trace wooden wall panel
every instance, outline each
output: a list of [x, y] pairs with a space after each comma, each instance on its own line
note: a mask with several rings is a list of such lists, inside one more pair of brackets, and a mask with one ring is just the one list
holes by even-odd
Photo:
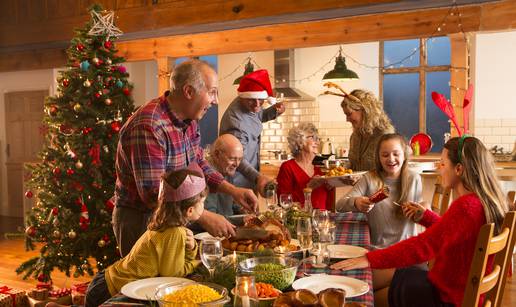
[[[17, 12], [16, 7], [16, 0], [2, 0], [4, 1], [0, 1], [0, 26], [2, 26], [16, 23], [17, 21], [16, 16]], [[0, 38], [2, 37], [0, 34]]]
[[76, 16], [80, 14], [77, 0], [47, 0], [47, 17], [54, 19], [58, 19]]
[[[116, 0], [80, 0], [79, 5], [80, 16], [81, 15], [89, 15], [88, 10], [93, 4], [97, 3], [101, 5], [104, 9], [109, 10], [114, 10], [116, 7]], [[79, 23], [75, 26], [79, 26], [82, 24], [80, 23]]]
[[17, 24], [18, 28], [23, 28], [27, 26], [21, 26], [22, 23], [28, 24], [33, 23], [37, 23], [42, 22], [47, 19], [46, 1], [17, 1], [18, 6], [17, 7]]
[[144, 7], [153, 1], [149, 0], [116, 0], [116, 6], [117, 10], [121, 9], [132, 8], [137, 8]]

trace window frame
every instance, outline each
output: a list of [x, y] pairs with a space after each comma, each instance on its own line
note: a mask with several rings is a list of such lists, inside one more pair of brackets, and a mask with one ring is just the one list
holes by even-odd
[[[426, 45], [428, 40], [433, 39], [428, 37], [423, 38], [419, 38], [419, 66], [396, 68], [384, 68], [384, 42], [393, 40], [381, 40], [379, 48], [379, 61], [380, 65], [379, 74], [379, 84], [380, 100], [383, 102], [384, 89], [383, 84], [384, 75], [389, 74], [419, 73], [419, 133], [427, 133], [426, 112], [427, 114], [426, 105], [426, 74], [433, 72], [442, 72], [446, 71], [450, 72], [450, 84], [452, 77], [452, 48], [451, 46], [452, 42], [450, 37], [448, 36], [450, 40], [450, 65], [428, 66], [426, 53], [427, 47]], [[417, 52], [413, 55], [416, 56]]]

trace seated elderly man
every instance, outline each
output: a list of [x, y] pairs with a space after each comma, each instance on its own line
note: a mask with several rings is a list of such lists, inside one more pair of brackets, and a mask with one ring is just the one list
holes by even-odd
[[[230, 134], [223, 134], [216, 139], [212, 146], [209, 158], [207, 160], [210, 165], [224, 176], [225, 180], [232, 183], [232, 181], [237, 169], [243, 158], [244, 152], [243, 147], [239, 140], [234, 136]], [[238, 205], [234, 201], [231, 195], [220, 193], [210, 193], [205, 200], [205, 209], [226, 216], [242, 213]]]

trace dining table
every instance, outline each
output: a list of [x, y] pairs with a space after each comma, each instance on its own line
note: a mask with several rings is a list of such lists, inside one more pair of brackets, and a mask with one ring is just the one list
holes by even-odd
[[[331, 215], [336, 227], [335, 232], [335, 244], [342, 245], [349, 245], [362, 247], [368, 250], [372, 249], [370, 238], [370, 234], [366, 216], [362, 213], [356, 212], [344, 212]], [[372, 270], [369, 268], [350, 270], [349, 271], [333, 270], [328, 267], [324, 268], [306, 267], [302, 270], [298, 270], [296, 278], [301, 278], [307, 275], [318, 274], [325, 274], [330, 275], [345, 276], [357, 279], [367, 283], [370, 289], [364, 294], [346, 299], [346, 301], [359, 303], [365, 306], [374, 306], [374, 300], [372, 280]], [[120, 293], [114, 296], [102, 304], [103, 307], [115, 307], [151, 306], [156, 306], [156, 302], [145, 301], [141, 301], [130, 298]], [[339, 260], [331, 259], [332, 263]]]

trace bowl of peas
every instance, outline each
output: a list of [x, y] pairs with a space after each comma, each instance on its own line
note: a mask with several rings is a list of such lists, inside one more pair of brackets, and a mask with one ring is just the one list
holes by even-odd
[[241, 272], [255, 276], [255, 281], [270, 284], [275, 288], [281, 291], [291, 286], [294, 281], [300, 260], [290, 257], [274, 256], [276, 257], [260, 257], [250, 258], [240, 262], [239, 265]]

